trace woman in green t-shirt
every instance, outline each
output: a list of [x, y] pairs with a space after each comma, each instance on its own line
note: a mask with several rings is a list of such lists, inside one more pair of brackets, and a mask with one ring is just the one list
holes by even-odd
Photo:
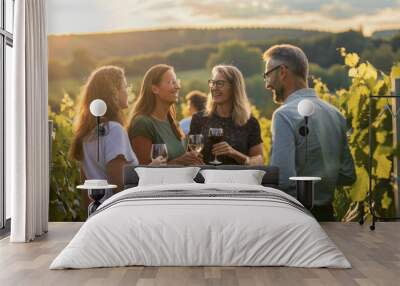
[[138, 158], [140, 164], [148, 164], [151, 160], [151, 148], [152, 144], [158, 144], [162, 143], [166, 144], [168, 152], [168, 164], [189, 165], [195, 165], [204, 164], [200, 154], [193, 152], [186, 152], [181, 140], [185, 137], [176, 119], [175, 105], [178, 99], [178, 93], [180, 89], [180, 85], [172, 66], [161, 64], [152, 67], [147, 71], [142, 82], [139, 96], [133, 108], [129, 126], [127, 130], [132, 147]]

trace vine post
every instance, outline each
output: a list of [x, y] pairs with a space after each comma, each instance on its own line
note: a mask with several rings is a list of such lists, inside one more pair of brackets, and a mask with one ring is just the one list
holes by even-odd
[[[393, 115], [394, 113], [393, 120], [393, 143], [395, 150], [398, 149], [400, 140], [400, 117], [398, 116], [398, 112], [400, 109], [400, 77], [398, 77], [393, 79], [392, 89], [393, 95], [399, 97], [393, 98], [392, 111]], [[393, 178], [394, 180], [394, 199], [396, 216], [400, 216], [400, 157], [397, 151], [395, 157], [393, 158], [394, 166]]]

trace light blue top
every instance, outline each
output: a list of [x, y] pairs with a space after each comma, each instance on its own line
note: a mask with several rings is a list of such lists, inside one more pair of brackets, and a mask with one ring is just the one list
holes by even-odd
[[179, 123], [181, 128], [185, 134], [186, 135], [188, 135], [190, 130], [190, 126], [192, 118], [193, 117], [189, 117], [182, 119]]
[[[83, 156], [82, 167], [87, 179], [103, 179], [108, 180], [106, 170], [107, 163], [114, 159], [119, 155], [122, 155], [129, 164], [138, 165], [138, 160], [135, 154], [132, 150], [127, 133], [120, 123], [114, 121], [110, 121], [103, 124], [105, 131], [104, 136], [100, 136], [100, 149], [99, 163], [97, 160], [97, 136], [95, 130], [83, 139]], [[100, 201], [103, 201], [112, 195], [114, 191], [110, 190], [106, 190], [106, 196]]]
[[[354, 163], [348, 145], [346, 133], [346, 121], [342, 114], [335, 107], [320, 99], [316, 95], [314, 89], [305, 88], [298, 90], [290, 95], [286, 100], [283, 105], [276, 110], [272, 117], [272, 136], [271, 165], [279, 166], [280, 176], [280, 187], [291, 195], [295, 196], [295, 182], [289, 180], [289, 177], [296, 176], [314, 176], [321, 177], [322, 181], [315, 183], [315, 191], [314, 200], [315, 205], [326, 205], [332, 202], [333, 194], [334, 190], [337, 185], [348, 185], [354, 183], [356, 177]], [[305, 137], [300, 135], [299, 128], [304, 126], [304, 118], [298, 113], [297, 108], [298, 103], [305, 98], [311, 100], [315, 106], [315, 112], [308, 120], [308, 126], [309, 130], [308, 139], [308, 155], [307, 164], [305, 164]]]

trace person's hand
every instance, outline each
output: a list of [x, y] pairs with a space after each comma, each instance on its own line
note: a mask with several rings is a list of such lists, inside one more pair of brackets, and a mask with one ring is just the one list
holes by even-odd
[[192, 151], [191, 152], [187, 152], [181, 156], [175, 159], [168, 162], [169, 164], [188, 165], [204, 165], [203, 158], [202, 160], [202, 155], [196, 152]]
[[228, 156], [231, 157], [234, 155], [236, 150], [230, 146], [227, 142], [224, 141], [213, 145], [212, 149], [212, 153], [217, 156], [222, 155]]
[[203, 158], [204, 158], [202, 153], [200, 152], [195, 152], [198, 158], [202, 160], [204, 164]]
[[164, 157], [160, 156], [150, 162], [149, 165], [150, 166], [156, 166], [165, 165], [167, 164], [167, 160]]

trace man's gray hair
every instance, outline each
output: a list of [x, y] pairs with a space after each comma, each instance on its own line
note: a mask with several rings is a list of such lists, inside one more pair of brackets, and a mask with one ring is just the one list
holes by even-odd
[[309, 66], [307, 57], [303, 51], [298, 47], [292, 45], [286, 44], [280, 45], [275, 45], [269, 48], [263, 55], [263, 61], [272, 60], [278, 64], [286, 65], [293, 73], [301, 78], [307, 82], [308, 75], [309, 71]]

